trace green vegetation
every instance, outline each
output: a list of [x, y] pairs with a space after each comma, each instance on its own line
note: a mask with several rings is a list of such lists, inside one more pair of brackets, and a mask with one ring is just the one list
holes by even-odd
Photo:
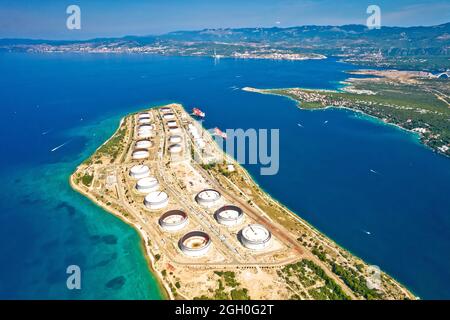
[[362, 275], [358, 275], [357, 272], [351, 269], [345, 269], [335, 263], [332, 263], [332, 271], [339, 276], [350, 289], [355, 292], [363, 296], [367, 299], [382, 299], [381, 295], [375, 289], [368, 289], [366, 279]]
[[236, 280], [236, 276], [235, 272], [229, 271], [215, 271], [214, 273], [220, 278], [217, 280], [218, 286], [213, 292], [213, 296], [211, 297], [204, 295], [198, 297], [194, 297], [194, 300], [207, 300], [211, 299], [218, 300], [250, 300], [250, 296], [248, 294], [248, 289], [240, 287], [240, 283]]
[[235, 289], [231, 290], [231, 299], [234, 300], [250, 300], [250, 298], [248, 295], [248, 290], [245, 288], [241, 289]]
[[122, 143], [126, 133], [126, 131], [125, 127], [121, 127], [114, 135], [114, 136], [98, 149], [97, 154], [107, 156], [111, 158], [111, 163], [115, 161], [117, 157], [123, 150], [123, 145]]
[[306, 290], [310, 297], [314, 299], [327, 300], [348, 300], [350, 299], [336, 282], [327, 275], [323, 269], [310, 260], [303, 259], [296, 263], [285, 266], [282, 270], [278, 271], [278, 275], [288, 284], [290, 288], [294, 289], [296, 292], [291, 298], [293, 299], [300, 298], [299, 293], [301, 294], [303, 298], [308, 298], [303, 290]]
[[81, 181], [84, 185], [88, 187], [91, 186], [94, 176], [87, 173], [86, 173], [82, 176]]
[[329, 106], [338, 106], [360, 111], [380, 119], [385, 119], [389, 122], [410, 130], [417, 129], [426, 131], [420, 134], [422, 142], [434, 149], [450, 156], [450, 150], [441, 149], [445, 146], [450, 146], [450, 89], [449, 80], [439, 79], [415, 78], [409, 82], [402, 82], [382, 78], [377, 81], [357, 80], [351, 80], [351, 86], [360, 93], [337, 91], [331, 91], [309, 90], [296, 88], [292, 89], [284, 89], [264, 90], [263, 92], [286, 96], [299, 101], [302, 108], [309, 109], [321, 108]]
[[215, 271], [214, 273], [220, 277], [223, 277], [227, 286], [235, 288], [236, 287], [240, 285], [235, 278], [235, 273], [231, 271]]

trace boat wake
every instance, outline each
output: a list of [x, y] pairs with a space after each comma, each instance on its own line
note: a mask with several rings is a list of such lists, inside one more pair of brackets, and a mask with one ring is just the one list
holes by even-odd
[[70, 140], [50, 150], [50, 152], [54, 152], [68, 144], [70, 141]]

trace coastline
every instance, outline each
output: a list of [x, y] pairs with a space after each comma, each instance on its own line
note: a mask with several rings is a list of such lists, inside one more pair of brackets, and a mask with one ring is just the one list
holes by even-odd
[[[102, 203], [77, 185], [74, 180], [74, 174], [71, 174], [69, 183], [74, 190], [84, 195], [98, 206], [107, 212], [112, 214], [138, 231], [141, 239], [141, 247], [146, 258], [150, 272], [154, 275], [161, 293], [163, 297], [171, 300], [175, 299], [170, 283], [166, 281], [165, 277], [155, 266], [156, 260], [149, 243], [150, 238], [145, 233], [140, 225], [133, 222], [118, 211], [108, 205]], [[367, 265], [367, 263], [340, 245], [316, 228], [303, 219], [297, 214], [278, 201], [262, 188], [245, 168], [223, 150], [219, 148], [225, 157], [236, 166], [236, 167], [251, 183], [255, 185], [259, 192], [266, 201], [273, 203], [287, 215], [299, 223], [305, 228], [309, 230], [318, 238], [323, 239], [325, 245], [329, 246], [332, 250], [336, 250], [336, 247], [345, 253], [349, 253], [355, 260]], [[389, 275], [383, 272], [389, 281], [389, 285], [393, 285], [406, 296], [411, 298], [415, 296], [408, 288]], [[97, 151], [114, 137], [120, 131], [122, 126], [127, 118], [138, 112], [132, 112], [120, 119], [120, 123], [116, 131], [90, 156], [79, 165], [81, 165], [93, 156]], [[260, 207], [257, 205], [255, 206], [264, 214]], [[79, 169], [77, 168], [74, 173]]]
[[[450, 155], [432, 147], [423, 141], [423, 137], [420, 133], [404, 127], [399, 124], [392, 122], [385, 121], [376, 116], [369, 114], [368, 113], [358, 109], [344, 106], [336, 106], [332, 105], [321, 107], [310, 108], [306, 108], [302, 107], [302, 101], [288, 95], [277, 93], [271, 92], [274, 90], [279, 90], [298, 89], [306, 91], [314, 92], [335, 93], [345, 93], [345, 90], [337, 89], [339, 90], [317, 89], [313, 89], [300, 87], [290, 88], [272, 88], [260, 89], [249, 87], [245, 87], [240, 90], [248, 92], [256, 93], [260, 94], [277, 96], [285, 98], [291, 100], [296, 103], [296, 106], [301, 110], [314, 112], [315, 111], [331, 109], [341, 109], [348, 110], [353, 112], [358, 113], [375, 120], [379, 123], [383, 125], [392, 126], [398, 129], [406, 132], [413, 135], [417, 140], [421, 146], [426, 148], [435, 153], [443, 156], [450, 159]], [[347, 84], [343, 84], [343, 88], [349, 85]]]
[[[263, 188], [260, 185], [254, 177], [239, 163], [234, 159], [228, 155], [225, 151], [223, 151], [226, 158], [233, 159], [233, 164], [241, 170], [245, 174], [246, 174], [268, 199], [274, 203], [286, 213], [297, 221], [305, 226], [318, 236], [323, 236], [331, 243], [335, 245], [345, 252], [349, 253], [351, 255], [365, 264], [369, 264], [371, 262], [364, 260], [354, 253], [340, 244], [323, 232], [311, 224], [303, 218], [295, 211], [291, 209], [282, 203]], [[405, 289], [405, 294], [411, 293], [415, 297], [420, 298], [409, 288], [397, 279], [382, 270], [381, 272], [393, 280], [400, 289]]]
[[[69, 177], [69, 184], [73, 190], [87, 197], [92, 203], [106, 212], [112, 214], [121, 221], [134, 229], [138, 233], [141, 240], [140, 243], [140, 248], [143, 252], [149, 270], [154, 277], [158, 288], [158, 290], [163, 299], [175, 300], [171, 291], [163, 281], [162, 275], [154, 268], [155, 258], [151, 252], [150, 248], [147, 243], [148, 239], [139, 227], [121, 214], [97, 201], [91, 195], [80, 188], [73, 181], [74, 176], [73, 173]], [[108, 143], [118, 132], [124, 123], [126, 116], [120, 118], [119, 124], [116, 129], [107, 140], [105, 140], [102, 144], [98, 146], [94, 152], [80, 163], [80, 165], [91, 158], [100, 148]], [[138, 111], [129, 114], [131, 114], [138, 112]], [[77, 168], [73, 171], [76, 172]]]
[[138, 233], [141, 240], [140, 243], [140, 247], [143, 253], [148, 266], [149, 271], [151, 272], [155, 279], [158, 287], [159, 292], [163, 299], [175, 300], [171, 292], [166, 283], [164, 283], [162, 275], [158, 272], [154, 266], [155, 258], [150, 249], [147, 243], [148, 239], [149, 240], [138, 226], [113, 209], [109, 208], [95, 200], [92, 196], [77, 186], [73, 181], [73, 176], [71, 175], [69, 179], [69, 183], [72, 189], [77, 192], [88, 198], [93, 204], [97, 206], [103, 210], [107, 213], [112, 214], [122, 222], [133, 228]]

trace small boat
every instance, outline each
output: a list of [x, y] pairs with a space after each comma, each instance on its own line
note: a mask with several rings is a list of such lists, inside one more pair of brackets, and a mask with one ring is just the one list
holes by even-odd
[[203, 118], [205, 117], [205, 113], [199, 109], [197, 108], [193, 108], [192, 113], [194, 115], [198, 117]]
[[218, 128], [217, 127], [214, 129], [215, 135], [216, 135], [221, 137], [225, 139], [227, 139], [227, 134], [223, 132]]

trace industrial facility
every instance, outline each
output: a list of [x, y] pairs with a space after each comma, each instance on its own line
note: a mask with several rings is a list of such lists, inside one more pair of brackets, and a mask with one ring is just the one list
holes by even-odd
[[164, 208], [168, 205], [169, 201], [169, 197], [166, 192], [160, 191], [156, 191], [149, 193], [145, 198], [144, 203], [147, 208], [151, 210], [158, 210]]
[[232, 205], [227, 205], [218, 209], [214, 214], [214, 216], [218, 223], [229, 227], [235, 226], [240, 224], [243, 222], [244, 216], [242, 209], [236, 206]]
[[184, 228], [188, 223], [189, 219], [188, 220], [188, 216], [184, 211], [178, 210], [172, 210], [165, 212], [159, 219], [159, 224], [161, 228], [165, 231], [171, 232], [175, 232], [180, 230]]
[[135, 165], [137, 166], [133, 166], [130, 170], [130, 176], [135, 179], [140, 179], [148, 177], [150, 174], [150, 170], [148, 166], [142, 165]]
[[207, 208], [213, 207], [219, 204], [219, 203], [221, 199], [221, 194], [217, 191], [213, 189], [205, 189], [197, 194], [195, 198], [196, 202], [200, 205]]
[[140, 160], [149, 158], [150, 155], [148, 150], [144, 149], [137, 149], [133, 151], [132, 158], [135, 160]]
[[239, 236], [240, 240], [244, 247], [251, 250], [263, 250], [267, 248], [270, 244], [271, 240], [271, 232], [263, 226], [258, 224], [250, 224], [242, 229], [239, 233], [238, 238]]
[[200, 231], [191, 231], [183, 236], [179, 241], [179, 247], [182, 252], [186, 255], [192, 257], [199, 257], [205, 255], [209, 250], [212, 244], [210, 236], [206, 232]]
[[159, 189], [159, 184], [157, 179], [153, 177], [146, 177], [137, 181], [136, 185], [136, 189], [141, 193], [146, 194], [156, 191]]
[[169, 152], [172, 154], [177, 154], [181, 152], [182, 150], [182, 146], [179, 144], [174, 144], [170, 146], [169, 147]]
[[170, 135], [169, 141], [170, 143], [177, 144], [182, 142], [182, 137], [179, 135], [172, 135], [171, 137]]
[[145, 139], [144, 140], [140, 140], [136, 142], [135, 147], [137, 149], [147, 149], [152, 147], [153, 145], [152, 141]]

